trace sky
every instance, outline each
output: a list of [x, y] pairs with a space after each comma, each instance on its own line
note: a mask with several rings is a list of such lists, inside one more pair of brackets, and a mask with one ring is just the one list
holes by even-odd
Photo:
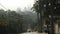
[[34, 2], [34, 0], [0, 0], [0, 8], [4, 8], [2, 9], [6, 10], [10, 9], [11, 10], [16, 10], [18, 8], [23, 9], [25, 7], [29, 8], [33, 6]]

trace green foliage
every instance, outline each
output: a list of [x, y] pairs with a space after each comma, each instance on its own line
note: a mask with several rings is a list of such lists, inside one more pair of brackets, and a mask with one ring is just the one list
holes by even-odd
[[4, 10], [0, 10], [0, 25], [2, 25], [7, 26], [8, 22], [6, 18], [6, 14], [5, 14]]
[[38, 1], [36, 1], [32, 8], [33, 10], [34, 11], [39, 12], [39, 7], [38, 9], [39, 6]]
[[[22, 15], [19, 14], [14, 11], [7, 10], [9, 11], [0, 10], [0, 27], [4, 27], [3, 26], [8, 29], [6, 31], [11, 33], [12, 32], [13, 33], [22, 32], [22, 21], [23, 23], [22, 19]], [[2, 28], [2, 30], [3, 30], [3, 29]]]

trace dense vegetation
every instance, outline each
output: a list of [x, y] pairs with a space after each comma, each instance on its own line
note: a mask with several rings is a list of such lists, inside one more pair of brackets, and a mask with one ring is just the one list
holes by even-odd
[[5, 32], [12, 33], [22, 32], [22, 27], [21, 29], [22, 23], [22, 15], [19, 14], [14, 11], [6, 10], [8, 11], [0, 10], [0, 33], [5, 33], [3, 32], [7, 33]]
[[29, 28], [33, 30], [34, 30], [35, 24], [36, 22], [37, 24], [37, 17], [36, 13], [32, 13], [34, 12], [27, 10], [29, 11], [25, 10], [23, 13], [20, 9], [16, 11], [12, 11], [10, 10], [4, 11], [2, 8], [0, 11], [0, 32], [3, 33], [19, 33], [26, 32], [28, 28], [29, 30]]

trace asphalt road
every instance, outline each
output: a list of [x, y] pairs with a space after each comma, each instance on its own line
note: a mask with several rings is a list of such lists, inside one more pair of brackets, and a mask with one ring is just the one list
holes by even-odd
[[21, 33], [24, 34], [46, 34], [48, 33], [44, 33], [32, 32], [27, 32], [25, 33]]

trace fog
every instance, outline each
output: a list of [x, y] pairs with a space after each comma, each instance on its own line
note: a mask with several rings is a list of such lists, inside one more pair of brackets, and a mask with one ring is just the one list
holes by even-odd
[[24, 9], [26, 7], [32, 8], [31, 7], [33, 6], [34, 2], [34, 0], [0, 0], [0, 9], [8, 10], [8, 9], [12, 10], [16, 10], [19, 6], [19, 8]]

